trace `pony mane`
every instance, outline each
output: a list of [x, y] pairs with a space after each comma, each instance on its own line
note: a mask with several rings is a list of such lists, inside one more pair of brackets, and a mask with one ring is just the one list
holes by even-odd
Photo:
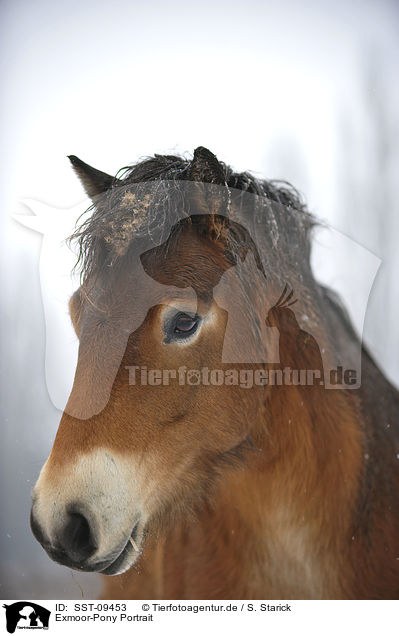
[[[67, 239], [69, 243], [76, 241], [78, 246], [78, 258], [75, 268], [80, 271], [83, 284], [101, 270], [103, 266], [115, 261], [115, 257], [123, 257], [132, 239], [161, 226], [171, 212], [167, 202], [169, 194], [167, 184], [174, 182], [194, 181], [211, 182], [206, 172], [194, 179], [192, 175], [193, 161], [180, 156], [156, 154], [133, 165], [120, 168], [114, 179], [114, 183], [82, 216], [92, 211], [91, 215], [83, 221], [79, 217], [75, 232]], [[286, 253], [300, 252], [300, 258], [309, 261], [310, 251], [310, 231], [316, 224], [314, 217], [309, 213], [298, 191], [286, 181], [258, 179], [248, 172], [239, 173], [219, 160], [218, 165], [222, 172], [225, 185], [219, 187], [227, 191], [233, 190], [255, 195], [267, 201], [270, 205], [267, 213], [262, 212], [264, 218], [255, 220], [261, 221], [265, 240], [272, 238], [275, 245], [275, 239], [280, 239], [279, 251]], [[149, 207], [145, 184], [156, 181], [158, 205]], [[239, 249], [243, 246], [239, 239], [229, 245], [229, 252]], [[125, 203], [129, 197], [133, 197], [137, 215]], [[140, 192], [140, 183], [143, 194], [141, 199], [129, 192], [129, 185], [134, 186], [134, 192]], [[113, 258], [109, 258], [111, 245], [113, 249]]]

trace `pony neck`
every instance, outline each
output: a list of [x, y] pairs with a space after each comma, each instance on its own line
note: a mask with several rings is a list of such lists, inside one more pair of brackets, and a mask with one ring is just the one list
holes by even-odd
[[[251, 581], [263, 581], [262, 589], [255, 585], [247, 592], [255, 597], [268, 595], [272, 598], [340, 597], [342, 591], [337, 572], [347, 572], [346, 577], [353, 577], [346, 560], [354, 531], [352, 513], [359, 495], [359, 475], [362, 470], [362, 437], [356, 414], [356, 398], [343, 391], [332, 391], [314, 387], [304, 390], [298, 387], [278, 387], [267, 401], [262, 419], [253, 435], [255, 447], [254, 456], [243, 469], [230, 472], [219, 491], [219, 499], [212, 508], [218, 509], [219, 524], [224, 526], [224, 532], [236, 535], [235, 567], [252, 568], [254, 574], [247, 578], [248, 585], [252, 585]], [[247, 563], [241, 563], [244, 555]]]

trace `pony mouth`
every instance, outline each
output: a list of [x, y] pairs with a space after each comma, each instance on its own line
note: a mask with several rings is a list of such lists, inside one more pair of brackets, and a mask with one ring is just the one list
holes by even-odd
[[108, 575], [114, 575], [121, 574], [126, 571], [131, 567], [141, 554], [141, 545], [143, 541], [143, 528], [139, 530], [140, 521], [137, 521], [127, 541], [122, 550], [118, 550], [114, 552], [111, 558], [79, 564], [74, 563], [64, 551], [59, 549], [37, 537], [37, 535], [33, 532], [51, 559], [57, 563], [78, 571], [97, 573]]
[[139, 522], [137, 522], [134, 527], [124, 547], [117, 557], [107, 566], [99, 572], [102, 574], [110, 576], [121, 574], [127, 571], [131, 567], [141, 554], [141, 546], [144, 534], [139, 532]]

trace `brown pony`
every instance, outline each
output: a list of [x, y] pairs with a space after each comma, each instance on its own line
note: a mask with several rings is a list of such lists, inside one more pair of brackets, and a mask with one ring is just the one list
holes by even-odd
[[[197, 148], [191, 161], [175, 156], [156, 156], [144, 161], [113, 178], [70, 156], [73, 165], [94, 205], [92, 215], [83, 222], [73, 238], [79, 241], [83, 283], [70, 300], [70, 314], [80, 345], [74, 385], [51, 452], [34, 489], [31, 522], [33, 532], [53, 560], [79, 570], [119, 576], [107, 577], [104, 598], [211, 599], [328, 599], [393, 598], [399, 595], [399, 474], [398, 395], [363, 348], [361, 388], [328, 390], [322, 383], [281, 382], [287, 364], [319, 374], [329, 355], [337, 361], [361, 348], [345, 314], [330, 292], [315, 282], [309, 263], [312, 220], [293, 189], [234, 172], [204, 148]], [[265, 345], [265, 329], [281, 347], [277, 359], [259, 361], [254, 354]]]

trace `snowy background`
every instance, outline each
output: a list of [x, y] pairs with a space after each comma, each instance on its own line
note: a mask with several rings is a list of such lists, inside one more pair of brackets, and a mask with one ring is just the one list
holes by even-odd
[[[1, 289], [1, 410], [2, 434], [1, 459], [1, 598], [91, 598], [98, 593], [98, 580], [92, 575], [80, 575], [51, 562], [29, 531], [30, 491], [50, 450], [60, 416], [48, 394], [44, 369], [45, 327], [39, 263], [43, 237], [15, 222], [11, 215], [28, 212], [21, 202], [28, 197], [59, 209], [82, 204], [84, 194], [65, 157], [72, 153], [109, 174], [153, 152], [191, 152], [201, 144], [238, 170], [250, 170], [259, 176], [288, 179], [304, 194], [310, 210], [382, 260], [370, 298], [363, 337], [388, 377], [399, 386], [397, 307], [399, 199], [399, 85], [397, 75], [399, 56], [399, 4], [385, 0], [319, 1], [184, 2], [71, 0], [67, 2], [4, 0], [1, 6], [0, 46], [2, 62], [0, 229]], [[341, 290], [355, 319], [365, 275], [353, 260], [353, 275], [349, 282], [322, 270], [319, 275]], [[74, 350], [76, 344], [72, 330], [61, 341], [63, 347]], [[67, 328], [66, 304], [59, 302], [60, 322]], [[72, 287], [65, 258], [65, 288]], [[349, 247], [341, 258], [349, 259], [354, 256]]]

